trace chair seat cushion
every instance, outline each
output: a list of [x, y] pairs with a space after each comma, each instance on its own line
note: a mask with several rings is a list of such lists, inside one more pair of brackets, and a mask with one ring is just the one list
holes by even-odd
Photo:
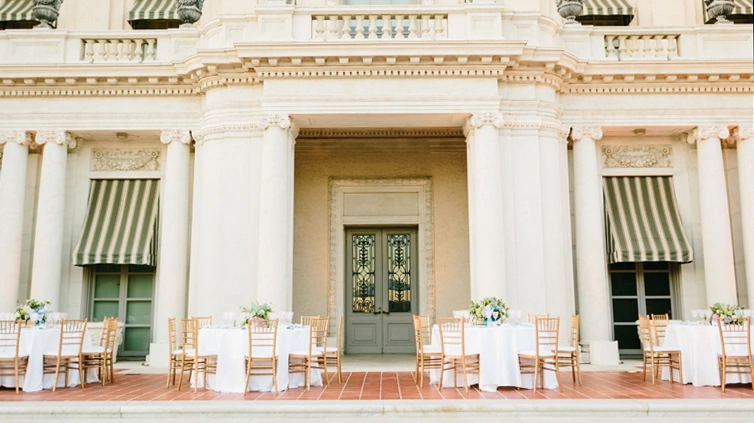
[[84, 354], [101, 354], [105, 352], [105, 348], [102, 346], [91, 346], [83, 349], [82, 352]]
[[[309, 351], [305, 350], [296, 350], [298, 351], [293, 351], [289, 353], [289, 355], [294, 356], [307, 356], [309, 355]], [[323, 354], [322, 350], [320, 349], [312, 349], [311, 353], [313, 357], [314, 356], [318, 356]]]
[[571, 353], [576, 352], [576, 348], [575, 347], [567, 346], [562, 346], [564, 347], [559, 346], [558, 348], [558, 352], [561, 353]]
[[[539, 357], [552, 357], [556, 354], [551, 349], [541, 348], [539, 351]], [[534, 357], [538, 354], [535, 350], [525, 350], [520, 352], [519, 351], [519, 356]]]
[[[0, 359], [13, 359], [17, 356], [16, 355], [14, 351], [0, 351]], [[28, 354], [19, 353], [19, 358], [24, 358], [28, 357]]]
[[[68, 348], [70, 349], [63, 348], [59, 355], [62, 357], [77, 357], [79, 354], [79, 349], [75, 348]], [[57, 357], [58, 355], [58, 350], [56, 349], [57, 350], [46, 351], [43, 355], [46, 357]]]
[[332, 353], [337, 353], [339, 352], [339, 348], [335, 346], [330, 346], [326, 348], [326, 352], [331, 354]]
[[422, 349], [424, 354], [440, 354], [442, 351], [440, 347], [438, 346], [428, 345], [424, 345]]
[[[171, 352], [172, 355], [181, 355], [183, 354], [183, 350], [181, 349], [176, 349]], [[192, 350], [187, 350], [190, 351], [194, 351]]]
[[[681, 352], [676, 348], [669, 347], [663, 346], [654, 346], [653, 349], [655, 353], [664, 353]], [[648, 348], [644, 350], [648, 352], [650, 351]]]
[[[744, 348], [744, 350], [740, 350], [726, 351], [726, 357], [748, 357], [751, 353], [747, 352]], [[719, 354], [717, 355], [721, 356], [723, 355]]]

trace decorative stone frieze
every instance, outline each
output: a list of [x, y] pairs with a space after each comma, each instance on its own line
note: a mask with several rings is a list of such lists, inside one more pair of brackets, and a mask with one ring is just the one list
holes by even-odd
[[118, 171], [122, 172], [137, 171], [159, 171], [161, 168], [161, 149], [93, 149], [91, 159], [90, 171]]
[[575, 141], [579, 141], [585, 136], [589, 137], [596, 141], [602, 139], [603, 135], [601, 128], [597, 127], [574, 127], [571, 132], [571, 138]]
[[658, 144], [656, 145], [606, 145], [602, 147], [603, 165], [606, 168], [673, 168], [672, 144]]
[[687, 142], [690, 144], [694, 144], [699, 140], [704, 140], [710, 138], [716, 137], [721, 140], [727, 140], [730, 136], [730, 132], [727, 127], [723, 126], [707, 125], [698, 125], [687, 138]]
[[189, 144], [191, 140], [191, 132], [187, 130], [165, 130], [161, 132], [160, 141], [164, 144], [169, 144], [172, 142], [177, 142], [185, 144]]

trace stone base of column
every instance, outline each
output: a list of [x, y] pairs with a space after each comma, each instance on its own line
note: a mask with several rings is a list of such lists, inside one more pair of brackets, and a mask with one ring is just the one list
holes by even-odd
[[147, 360], [149, 367], [153, 369], [158, 368], [167, 370], [169, 366], [169, 343], [151, 343], [149, 353]]
[[620, 364], [618, 345], [618, 341], [593, 341], [587, 344], [581, 344], [581, 362], [601, 366], [614, 366]]

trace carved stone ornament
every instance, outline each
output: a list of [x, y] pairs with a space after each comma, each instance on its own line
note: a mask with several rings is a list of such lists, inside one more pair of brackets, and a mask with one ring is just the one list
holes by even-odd
[[705, 0], [707, 15], [711, 18], [716, 18], [716, 24], [732, 24], [732, 22], [727, 20], [727, 16], [733, 12], [734, 6], [734, 0]]
[[738, 142], [751, 139], [754, 137], [754, 129], [751, 125], [749, 126], [741, 125], [734, 129], [732, 135], [734, 139]]
[[290, 118], [286, 115], [271, 114], [263, 117], [259, 120], [259, 128], [266, 129], [271, 126], [278, 126], [282, 129], [286, 129], [291, 126], [291, 122]]
[[486, 125], [491, 125], [497, 128], [502, 128], [505, 122], [501, 113], [483, 113], [481, 114], [476, 114], [472, 115], [469, 119], [469, 124], [474, 128], [480, 128]]
[[20, 145], [30, 145], [32, 142], [32, 137], [30, 132], [19, 130], [17, 131], [0, 131], [0, 145], [8, 143], [16, 143]]
[[59, 10], [64, 0], [33, 0], [34, 6], [32, 9], [32, 14], [36, 20], [40, 21], [40, 23], [33, 28], [52, 28], [51, 23], [56, 21], [59, 15]]
[[587, 136], [594, 140], [599, 140], [603, 137], [603, 133], [600, 127], [574, 127], [571, 132], [571, 138], [575, 141], [579, 141], [585, 136]]
[[166, 130], [161, 132], [160, 141], [164, 144], [169, 144], [172, 142], [178, 142], [184, 144], [189, 144], [191, 140], [191, 135], [190, 131], [184, 130]]
[[160, 170], [161, 149], [93, 149], [92, 153], [90, 171], [156, 171]]
[[697, 140], [705, 140], [711, 138], [717, 138], [721, 140], [725, 140], [729, 138], [730, 134], [728, 128], [724, 126], [705, 125], [701, 125], [694, 129], [691, 135], [686, 139], [689, 144], [694, 144]]
[[580, 25], [580, 23], [574, 19], [583, 12], [583, 6], [584, 0], [557, 0], [557, 9], [559, 14], [566, 20], [565, 25]]
[[604, 167], [609, 168], [669, 168], [673, 167], [672, 152], [672, 147], [669, 143], [662, 145], [607, 145], [602, 147], [602, 153], [604, 161]]
[[54, 143], [60, 145], [64, 145], [71, 149], [76, 147], [77, 143], [69, 133], [65, 131], [59, 130], [45, 130], [43, 131], [38, 131], [35, 139], [35, 143], [40, 146], [49, 143]]
[[180, 19], [185, 23], [180, 26], [183, 28], [190, 28], [194, 27], [194, 23], [200, 19], [202, 15], [203, 0], [177, 0], [177, 6], [176, 13]]

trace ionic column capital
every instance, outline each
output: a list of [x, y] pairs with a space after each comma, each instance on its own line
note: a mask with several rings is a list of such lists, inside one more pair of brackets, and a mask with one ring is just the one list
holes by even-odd
[[0, 131], [0, 145], [8, 143], [15, 143], [21, 145], [30, 145], [33, 141], [31, 133], [27, 131], [19, 130], [12, 130], [10, 131]]
[[34, 140], [35, 144], [42, 146], [49, 143], [53, 143], [58, 145], [65, 146], [72, 149], [77, 146], [77, 142], [71, 135], [71, 134], [64, 130], [42, 130], [38, 131]]
[[711, 138], [717, 138], [720, 140], [727, 140], [730, 136], [730, 132], [727, 127], [723, 126], [707, 125], [700, 125], [695, 128], [687, 139], [688, 144], [692, 144], [700, 140], [705, 140]]
[[734, 129], [732, 133], [732, 137], [735, 141], [739, 142], [754, 138], [754, 128], [750, 125], [740, 125]]
[[169, 144], [173, 142], [189, 145], [191, 140], [191, 132], [187, 130], [163, 130], [161, 134], [160, 139], [161, 143], [165, 144]]
[[261, 129], [265, 130], [271, 127], [276, 126], [284, 130], [289, 128], [292, 124], [290, 117], [288, 115], [280, 114], [269, 114], [261, 117], [259, 120], [258, 124]]
[[502, 113], [480, 113], [474, 114], [468, 118], [468, 124], [471, 128], [478, 129], [482, 127], [487, 125], [491, 125], [498, 129], [503, 127], [504, 123], [504, 119]]
[[573, 141], [578, 141], [586, 137], [590, 138], [595, 141], [602, 139], [603, 135], [602, 129], [599, 127], [573, 127], [570, 136]]

